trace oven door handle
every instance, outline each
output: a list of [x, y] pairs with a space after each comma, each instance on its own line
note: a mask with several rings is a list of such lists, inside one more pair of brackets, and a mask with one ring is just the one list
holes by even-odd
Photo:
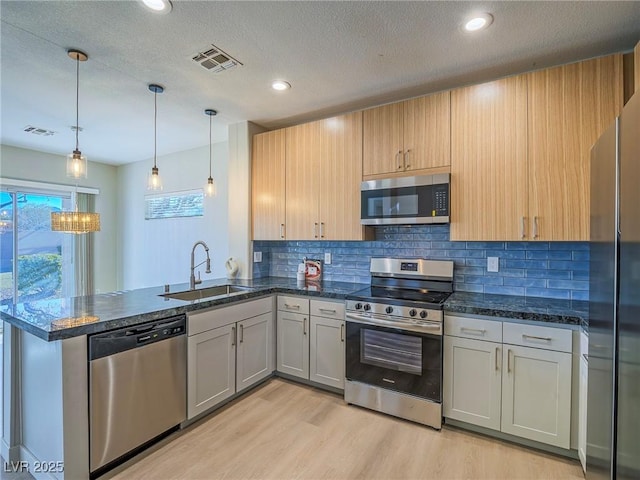
[[442, 324], [437, 322], [431, 323], [414, 324], [406, 322], [396, 321], [390, 321], [375, 317], [369, 316], [363, 316], [355, 314], [347, 313], [345, 314], [347, 321], [368, 325], [392, 328], [420, 333], [424, 333], [442, 336]]

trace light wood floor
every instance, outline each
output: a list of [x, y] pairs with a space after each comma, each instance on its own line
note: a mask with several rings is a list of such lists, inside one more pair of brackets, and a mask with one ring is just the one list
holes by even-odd
[[535, 451], [453, 428], [445, 428], [439, 432], [429, 428], [357, 407], [346, 405], [340, 396], [279, 379], [273, 379], [249, 394], [169, 439], [101, 478], [130, 479], [418, 479], [584, 479], [578, 462]]

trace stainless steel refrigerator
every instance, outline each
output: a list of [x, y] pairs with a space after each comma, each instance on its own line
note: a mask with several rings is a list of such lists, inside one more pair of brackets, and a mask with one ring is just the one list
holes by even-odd
[[640, 91], [636, 93], [626, 104], [618, 120], [598, 139], [591, 152], [591, 220], [588, 378], [587, 423], [587, 479], [640, 479]]

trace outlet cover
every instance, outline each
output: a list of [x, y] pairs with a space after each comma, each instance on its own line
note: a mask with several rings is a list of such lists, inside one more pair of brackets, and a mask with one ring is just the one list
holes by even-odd
[[328, 252], [324, 254], [324, 264], [326, 265], [330, 265], [332, 262], [332, 257], [331, 253]]
[[253, 259], [255, 263], [259, 263], [262, 262], [262, 252], [258, 251], [256, 252], [254, 252], [253, 257], [254, 257]]
[[498, 272], [499, 270], [499, 257], [487, 257], [487, 271], [490, 272]]

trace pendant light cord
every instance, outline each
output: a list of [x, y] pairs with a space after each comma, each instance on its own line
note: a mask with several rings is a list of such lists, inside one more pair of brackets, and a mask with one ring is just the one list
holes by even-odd
[[157, 91], [154, 91], [154, 169], [157, 165], [156, 166], [157, 147]]
[[77, 66], [76, 77], [76, 127], [75, 132], [76, 142], [76, 146], [75, 150], [77, 151], [79, 146], [79, 142], [78, 138], [79, 134], [79, 69], [80, 59], [79, 54], [76, 54], [76, 62]]
[[209, 133], [209, 154], [210, 152], [209, 159], [209, 178], [213, 177], [212, 176], [212, 115], [209, 115], [210, 120]]

